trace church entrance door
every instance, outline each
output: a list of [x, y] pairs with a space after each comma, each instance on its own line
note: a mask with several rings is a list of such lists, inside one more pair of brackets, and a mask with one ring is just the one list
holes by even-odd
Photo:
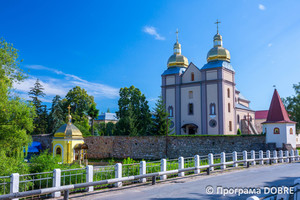
[[190, 131], [188, 131], [189, 135], [195, 135], [195, 129], [193, 127], [189, 127], [189, 129], [188, 130]]

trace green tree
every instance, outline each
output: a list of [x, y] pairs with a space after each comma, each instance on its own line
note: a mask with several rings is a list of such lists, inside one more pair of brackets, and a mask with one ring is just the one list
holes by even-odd
[[152, 124], [152, 135], [157, 135], [161, 136], [166, 135], [167, 131], [169, 135], [170, 132], [171, 133], [172, 130], [169, 128], [170, 124], [168, 122], [168, 118], [169, 114], [166, 112], [165, 105], [163, 102], [162, 97], [160, 96], [155, 105], [156, 106], [154, 109], [154, 118]]
[[92, 103], [88, 111], [88, 114], [91, 118], [92, 123], [91, 124], [91, 135], [94, 135], [94, 119], [98, 117], [99, 113], [99, 111], [96, 107], [96, 104], [94, 103]]
[[140, 135], [138, 136], [145, 135], [149, 135], [151, 130], [151, 116], [149, 107], [145, 95], [141, 93], [141, 91], [133, 86], [129, 88], [125, 87], [126, 88], [121, 88], [119, 92], [120, 96], [118, 103], [119, 107], [119, 111], [116, 113], [119, 120], [116, 126], [116, 133], [119, 135], [128, 135], [133, 136]]
[[18, 51], [13, 46], [2, 39], [0, 39], [0, 147], [0, 175], [9, 175], [15, 172], [24, 173], [28, 173], [28, 166], [23, 161], [23, 148], [29, 144], [32, 138], [26, 133], [32, 132], [33, 128], [33, 120], [35, 116], [35, 112], [32, 105], [16, 96], [11, 93], [13, 82], [18, 82], [23, 80], [27, 77], [19, 67], [20, 61], [18, 58]]
[[59, 127], [63, 125], [65, 123], [66, 115], [63, 109], [63, 104], [60, 96], [58, 95], [57, 95], [53, 98], [52, 102], [52, 106], [51, 109], [49, 116], [49, 133], [55, 133]]
[[46, 106], [44, 105], [42, 105], [42, 100], [41, 102], [40, 98], [45, 96], [44, 89], [39, 80], [40, 79], [37, 79], [34, 85], [34, 87], [31, 87], [29, 93], [28, 93], [30, 98], [32, 98], [31, 102], [35, 107], [36, 112], [36, 116], [34, 120], [34, 127], [33, 134], [43, 134], [47, 133], [48, 118]]
[[288, 113], [289, 113], [290, 117], [291, 120], [297, 122], [296, 126], [298, 130], [300, 127], [300, 81], [298, 84], [294, 84], [293, 87], [295, 91], [295, 95], [285, 98], [282, 99]]

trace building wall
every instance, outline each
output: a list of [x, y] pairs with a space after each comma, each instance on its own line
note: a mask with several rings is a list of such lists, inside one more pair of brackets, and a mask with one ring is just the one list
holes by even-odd
[[129, 157], [135, 159], [159, 159], [168, 157], [169, 158], [177, 158], [180, 156], [186, 157], [196, 155], [206, 155], [209, 153], [217, 153], [226, 152], [230, 153], [234, 151], [240, 152], [244, 150], [250, 151], [253, 150], [257, 151], [262, 150], [275, 150], [274, 146], [269, 146], [265, 144], [265, 136], [237, 136], [233, 137], [223, 136], [198, 136], [190, 137], [186, 136], [178, 137], [155, 137], [137, 137], [115, 136], [94, 136], [85, 138], [85, 142], [88, 146], [88, 157], [97, 159], [114, 157], [117, 158], [125, 158]]
[[[263, 126], [263, 131], [267, 130], [266, 135], [266, 142], [269, 143], [276, 143], [276, 146], [279, 148], [283, 148], [282, 143], [289, 144], [291, 144], [293, 148], [296, 148], [296, 139], [295, 126], [294, 124], [278, 123], [272, 123], [268, 124], [264, 124]], [[279, 128], [280, 132], [279, 134], [274, 134], [274, 128]], [[290, 135], [289, 130], [291, 128], [293, 128], [293, 135]]]
[[[227, 135], [232, 135], [236, 134], [235, 112], [234, 93], [234, 85], [226, 83], [224, 83], [223, 86], [223, 98], [224, 106], [223, 104], [224, 114], [224, 130], [225, 130], [224, 134]], [[228, 88], [229, 90], [230, 95], [228, 98]], [[229, 122], [231, 122], [231, 131], [230, 129]], [[230, 105], [230, 113], [229, 110], [228, 105]], [[233, 76], [229, 76], [229, 77], [226, 78], [229, 78]], [[227, 74], [228, 77], [228, 71], [226, 74]]]
[[255, 126], [258, 132], [258, 133], [262, 133], [263, 132], [263, 128], [261, 127], [263, 127], [262, 123], [266, 121], [266, 119], [255, 119]]
[[[256, 123], [255, 120], [255, 113], [254, 111], [250, 111], [241, 109], [236, 109], [236, 115], [237, 129], [241, 129], [241, 120], [245, 118], [244, 117], [245, 115], [247, 119], [249, 113], [249, 118], [251, 115], [252, 119], [252, 123], [251, 121], [249, 122], [254, 124]], [[237, 120], [237, 116], [239, 115], [240, 117], [240, 121], [238, 124]], [[258, 133], [259, 135], [261, 132], [260, 133], [257, 129]], [[265, 121], [264, 119], [263, 123]]]
[[[197, 130], [196, 134], [201, 134], [201, 101], [200, 84], [198, 85], [191, 86], [185, 87], [181, 87], [181, 125], [183, 125], [189, 123], [193, 123], [197, 125], [198, 127], [198, 132]], [[193, 111], [194, 109], [193, 115], [189, 115], [188, 112], [188, 107], [189, 103], [193, 103]], [[187, 135], [188, 133], [188, 129], [185, 134], [182, 128], [181, 131], [181, 135]], [[192, 92], [192, 98], [190, 98], [189, 93], [190, 92]]]
[[[206, 105], [207, 121], [207, 133], [211, 135], [218, 135], [220, 130], [219, 129], [219, 125], [220, 121], [217, 119], [219, 119], [220, 111], [218, 103], [218, 85], [213, 83], [214, 84], [207, 84], [206, 87], [206, 92], [207, 90], [206, 96], [206, 100], [207, 104]], [[210, 115], [210, 107], [211, 103], [213, 103], [217, 106], [215, 108], [216, 110], [216, 115]], [[209, 124], [210, 120], [215, 120], [217, 121], [217, 125], [215, 127], [211, 127]]]

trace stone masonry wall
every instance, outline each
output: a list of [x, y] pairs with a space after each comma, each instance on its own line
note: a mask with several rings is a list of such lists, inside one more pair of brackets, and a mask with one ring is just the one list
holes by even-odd
[[205, 136], [183, 137], [172, 136], [166, 137], [147, 136], [143, 137], [112, 136], [95, 136], [85, 138], [85, 142], [88, 146], [88, 157], [97, 159], [114, 157], [117, 158], [123, 158], [130, 157], [134, 159], [159, 159], [168, 157], [169, 158], [177, 158], [181, 156], [187, 157], [195, 155], [206, 155], [209, 153], [231, 152], [236, 151], [240, 152], [244, 150], [250, 151], [251, 150], [274, 150], [274, 145], [267, 145], [265, 142], [265, 136], [241, 136], [237, 137], [225, 136]]

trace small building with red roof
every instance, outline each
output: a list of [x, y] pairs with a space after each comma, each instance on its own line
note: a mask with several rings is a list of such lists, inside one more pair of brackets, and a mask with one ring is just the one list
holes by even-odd
[[286, 145], [290, 145], [293, 147], [291, 148], [296, 148], [296, 122], [290, 120], [288, 114], [278, 93], [276, 89], [275, 88], [273, 95], [269, 110], [268, 112], [266, 121], [262, 123], [263, 125], [263, 132], [266, 133], [266, 143], [276, 143], [276, 147], [278, 148], [282, 148]]

